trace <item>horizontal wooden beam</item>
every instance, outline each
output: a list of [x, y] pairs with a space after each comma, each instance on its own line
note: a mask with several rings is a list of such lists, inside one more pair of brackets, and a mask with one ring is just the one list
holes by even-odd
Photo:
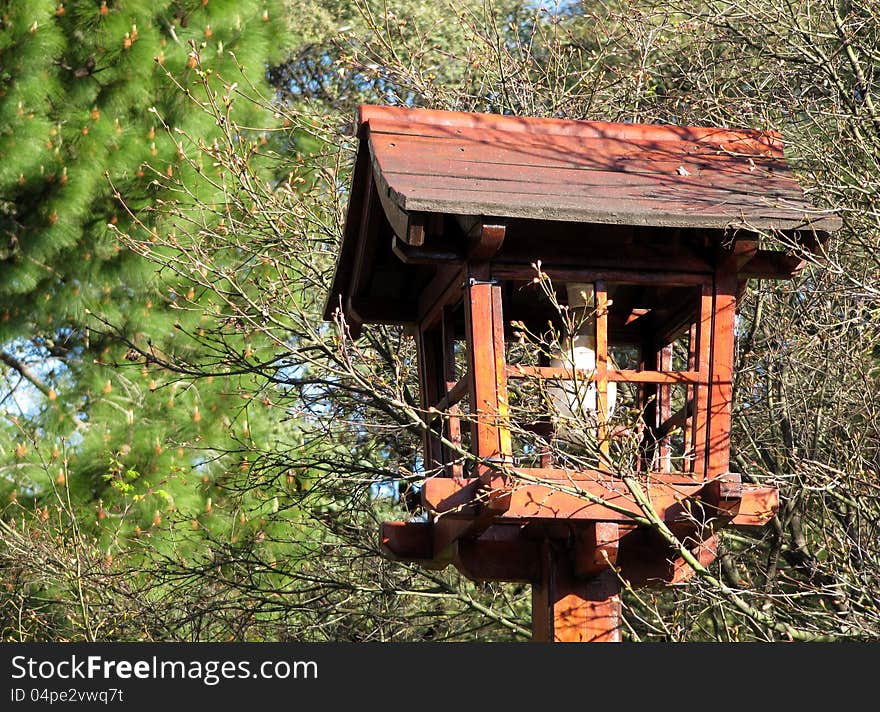
[[[542, 539], [529, 536], [526, 529], [517, 524], [504, 523], [490, 525], [481, 533], [454, 539], [447, 553], [434, 557], [427, 555], [443, 532], [432, 522], [385, 522], [382, 526], [382, 549], [385, 556], [394, 560], [416, 563], [427, 568], [438, 570], [452, 562], [464, 576], [476, 581], [499, 581], [527, 583], [537, 581], [542, 573]], [[610, 522], [581, 523], [570, 530], [574, 536], [571, 552], [574, 576], [580, 579], [589, 579], [610, 568], [632, 587], [638, 587], [678, 584], [689, 580], [695, 573], [690, 564], [652, 530]], [[716, 558], [718, 546], [717, 533], [712, 533], [688, 547], [691, 553], [703, 566], [709, 566]], [[461, 529], [467, 523], [449, 521]]]
[[733, 514], [730, 524], [736, 527], [758, 527], [766, 525], [779, 510], [779, 491], [774, 487], [763, 486], [749, 483], [742, 483], [742, 495], [737, 509]]
[[[642, 511], [623, 482], [607, 473], [596, 471], [574, 472], [545, 468], [513, 468], [514, 475], [503, 482], [498, 478], [494, 488], [504, 488], [497, 495], [510, 496], [510, 508], [495, 522], [531, 520], [563, 520], [624, 522], [631, 521], [631, 515], [641, 516]], [[491, 498], [493, 486], [477, 478], [432, 477], [426, 480], [422, 488], [423, 505], [432, 514], [442, 517], [474, 517]], [[644, 487], [659, 516], [667, 522], [686, 521], [701, 518], [700, 509], [707, 503], [713, 511], [709, 514], [717, 516], [716, 508], [708, 502], [698, 503], [698, 497], [705, 495], [707, 486], [682, 474], [668, 474], [649, 477]], [[764, 526], [779, 508], [778, 491], [774, 488], [742, 483], [739, 498], [725, 495], [723, 501], [736, 504], [722, 515], [734, 526]], [[616, 511], [602, 502], [624, 510]], [[516, 471], [523, 479], [516, 480]]]
[[[607, 370], [604, 375], [611, 382], [666, 384], [701, 384], [708, 383], [708, 376], [697, 371], [647, 371], [625, 370]], [[596, 371], [579, 369], [575, 371], [565, 368], [513, 365], [507, 365], [506, 370], [508, 378], [533, 378], [567, 380], [572, 379], [574, 372], [583, 381], [596, 381], [599, 377]]]
[[[622, 284], [676, 286], [693, 286], [711, 283], [712, 273], [699, 272], [648, 271], [644, 270], [634, 271], [615, 269], [585, 269], [555, 268], [545, 265], [542, 269], [556, 282], [594, 282], [598, 280]], [[530, 279], [536, 276], [535, 269], [528, 264], [515, 264], [493, 263], [491, 269], [491, 277], [501, 279]]]
[[413, 522], [389, 521], [381, 523], [380, 538], [380, 547], [384, 555], [388, 558], [400, 561], [411, 561], [415, 560], [429, 562], [433, 557], [433, 525], [428, 522]]
[[456, 264], [464, 262], [461, 254], [455, 250], [418, 247], [413, 247], [404, 243], [395, 236], [392, 240], [392, 252], [405, 264]]
[[[560, 472], [562, 471], [514, 468], [514, 474], [503, 483], [500, 478], [488, 487], [475, 477], [466, 479], [437, 477], [426, 479], [422, 489], [423, 504], [429, 512], [438, 516], [471, 516], [494, 496], [509, 496], [509, 508], [495, 519], [496, 523], [536, 520], [566, 520], [628, 522], [634, 516], [640, 516], [642, 511], [623, 482], [602, 473], [571, 473], [558, 479], [543, 478], [545, 483], [533, 483], [537, 479], [533, 472]], [[691, 518], [686, 502], [700, 491], [703, 485], [693, 481], [687, 484], [653, 483], [647, 492], [653, 505], [663, 521], [681, 521]], [[528, 482], [515, 479], [517, 470]]]

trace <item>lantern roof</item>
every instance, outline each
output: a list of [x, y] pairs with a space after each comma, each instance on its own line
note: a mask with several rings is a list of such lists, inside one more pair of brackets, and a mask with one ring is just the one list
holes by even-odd
[[[718, 241], [733, 234], [781, 233], [790, 236], [809, 235], [814, 245], [840, 226], [838, 216], [809, 204], [786, 162], [778, 132], [550, 119], [363, 105], [358, 109], [357, 128], [360, 144], [354, 172], [344, 238], [325, 315], [327, 319], [359, 291], [369, 300], [407, 300], [417, 296], [407, 284], [431, 275], [414, 263], [466, 260], [466, 233], [475, 222], [543, 223], [542, 232], [531, 232], [535, 250], [553, 224], [582, 250], [593, 234], [621, 235], [619, 228], [634, 228], [654, 242], [668, 241], [673, 234], [715, 235]], [[421, 260], [412, 256], [412, 249], [426, 251]], [[572, 231], [571, 224], [592, 228]]]

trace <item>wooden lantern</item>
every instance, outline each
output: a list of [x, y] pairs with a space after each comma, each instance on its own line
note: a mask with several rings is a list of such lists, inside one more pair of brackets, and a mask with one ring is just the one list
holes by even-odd
[[[787, 279], [802, 266], [801, 250], [819, 247], [840, 220], [809, 205], [787, 168], [778, 135], [752, 131], [557, 120], [362, 106], [357, 119], [359, 144], [343, 242], [325, 318], [343, 317], [354, 334], [367, 322], [409, 326], [417, 342], [424, 429], [424, 481], [419, 491], [426, 520], [383, 524], [382, 549], [391, 557], [438, 568], [452, 563], [470, 579], [527, 582], [533, 586], [533, 639], [540, 641], [619, 641], [621, 581], [633, 586], [682, 581], [692, 569], [647, 520], [657, 517], [706, 565], [715, 557], [715, 531], [724, 526], [761, 526], [772, 517], [779, 503], [776, 489], [745, 481], [729, 467], [736, 302], [749, 278]], [[793, 249], [777, 252], [762, 244], [769, 233], [786, 239]]]

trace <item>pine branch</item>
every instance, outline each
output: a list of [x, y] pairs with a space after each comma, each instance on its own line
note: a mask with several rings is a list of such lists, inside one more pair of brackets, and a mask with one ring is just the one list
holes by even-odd
[[26, 364], [4, 351], [0, 350], [0, 361], [1, 361], [16, 371], [24, 378], [37, 388], [45, 396], [50, 397], [50, 387], [45, 384]]

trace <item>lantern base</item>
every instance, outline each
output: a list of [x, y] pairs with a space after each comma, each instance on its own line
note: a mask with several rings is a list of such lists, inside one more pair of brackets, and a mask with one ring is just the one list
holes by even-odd
[[[502, 478], [429, 478], [422, 489], [423, 503], [433, 517], [427, 522], [385, 522], [382, 526], [382, 552], [388, 557], [439, 570], [451, 563], [471, 580], [516, 582], [532, 584], [533, 640], [547, 642], [615, 642], [621, 639], [621, 586], [636, 587], [681, 583], [695, 573], [680, 552], [651, 527], [637, 524], [641, 507], [621, 490], [620, 481], [603, 473], [568, 473], [568, 483], [600, 501], [592, 503], [573, 493], [560, 492], [556, 486], [531, 484], [506, 490]], [[704, 567], [716, 558], [718, 529], [729, 526], [763, 526], [779, 508], [776, 489], [741, 483], [740, 476], [730, 473], [723, 478], [701, 483], [683, 483], [667, 475], [652, 482], [647, 496], [656, 514]], [[490, 503], [503, 501], [507, 508], [492, 508]]]

